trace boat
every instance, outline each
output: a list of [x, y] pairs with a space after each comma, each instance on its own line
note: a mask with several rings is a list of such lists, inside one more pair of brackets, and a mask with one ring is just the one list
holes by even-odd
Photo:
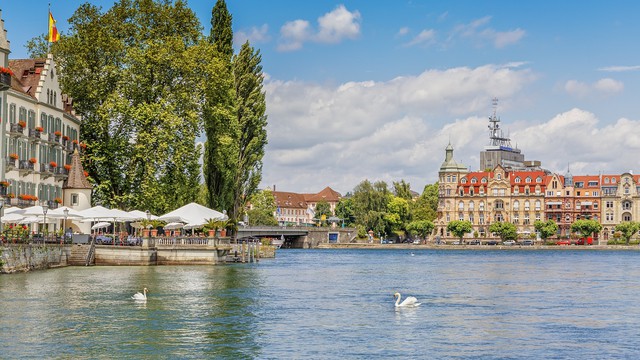
[[283, 245], [285, 240], [284, 235], [280, 235], [282, 236], [278, 239], [279, 238], [273, 238], [271, 242], [271, 243], [276, 249], [280, 249], [282, 245]]

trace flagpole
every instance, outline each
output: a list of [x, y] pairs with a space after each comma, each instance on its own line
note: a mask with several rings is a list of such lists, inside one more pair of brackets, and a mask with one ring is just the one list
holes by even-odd
[[51, 43], [50, 38], [51, 36], [50, 31], [51, 33], [50, 23], [51, 19], [51, 14], [50, 9], [51, 3], [48, 4], [47, 25], [48, 23], [47, 32], [47, 57], [50, 52]]

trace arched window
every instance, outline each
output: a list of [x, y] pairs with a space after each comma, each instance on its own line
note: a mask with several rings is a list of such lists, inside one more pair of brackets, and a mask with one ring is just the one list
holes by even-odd
[[460, 211], [464, 210], [464, 205], [463, 201], [460, 201], [458, 205], [458, 208]]
[[519, 209], [519, 201], [517, 200], [515, 200], [513, 204], [513, 209], [514, 211], [518, 211]]

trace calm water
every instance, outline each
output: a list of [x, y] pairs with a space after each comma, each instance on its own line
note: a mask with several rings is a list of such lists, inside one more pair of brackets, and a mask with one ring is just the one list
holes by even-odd
[[[640, 253], [628, 251], [457, 251], [417, 250], [412, 257], [410, 250], [280, 250], [276, 259], [253, 264], [210, 267], [74, 267], [38, 272], [0, 276], [0, 358], [54, 358], [58, 359], [101, 358], [138, 359], [144, 358], [323, 359], [351, 358], [360, 359], [399, 357], [408, 359], [485, 358], [516, 359], [590, 359], [637, 358], [640, 353], [638, 330], [640, 322]], [[423, 306], [395, 311], [392, 294], [396, 291], [419, 298]], [[151, 290], [147, 304], [137, 304], [129, 297], [146, 286]]]

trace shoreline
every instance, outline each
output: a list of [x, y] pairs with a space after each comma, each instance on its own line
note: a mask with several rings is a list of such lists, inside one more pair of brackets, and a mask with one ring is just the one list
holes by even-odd
[[324, 243], [319, 245], [315, 248], [322, 249], [366, 249], [379, 250], [390, 249], [413, 250], [499, 250], [575, 250], [579, 251], [586, 250], [593, 250], [604, 251], [615, 250], [640, 251], [640, 246], [636, 245], [543, 245], [529, 245], [531, 246], [517, 245], [508, 246], [502, 245], [446, 245], [424, 244], [380, 244], [358, 243], [336, 243], [332, 244]]

